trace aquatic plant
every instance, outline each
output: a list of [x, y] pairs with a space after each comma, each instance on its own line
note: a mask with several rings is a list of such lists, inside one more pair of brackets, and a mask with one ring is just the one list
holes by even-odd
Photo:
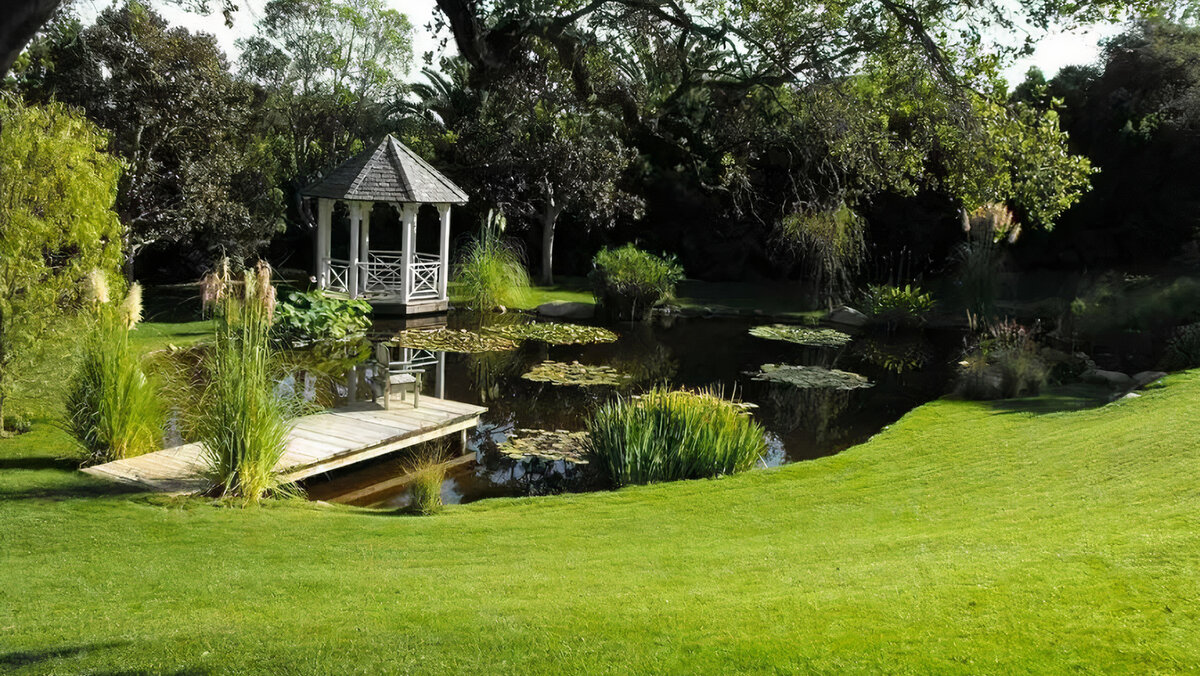
[[784, 217], [781, 222], [779, 232], [784, 243], [806, 258], [815, 277], [813, 286], [831, 301], [850, 288], [850, 281], [866, 258], [866, 221], [844, 202], [831, 209], [812, 209], [795, 212]]
[[364, 335], [371, 326], [371, 306], [364, 298], [352, 299], [334, 297], [319, 289], [307, 292], [290, 292], [284, 302], [279, 303], [276, 313], [274, 331], [279, 338], [287, 343], [318, 341], [341, 340]]
[[514, 350], [518, 345], [512, 340], [496, 334], [462, 329], [456, 330], [443, 327], [431, 329], [409, 329], [397, 333], [393, 339], [397, 346], [418, 349], [449, 352], [472, 353]]
[[588, 434], [584, 431], [517, 429], [499, 446], [499, 452], [513, 459], [532, 457], [550, 461], [564, 461], [575, 465], [588, 464], [586, 445]]
[[673, 298], [676, 284], [683, 279], [683, 269], [673, 257], [662, 258], [641, 250], [631, 243], [616, 249], [603, 248], [593, 259], [593, 270], [589, 275], [593, 288], [593, 293], [600, 310], [611, 319], [636, 321], [646, 319], [654, 305]]
[[585, 365], [575, 361], [568, 363], [547, 360], [536, 366], [522, 376], [525, 379], [537, 382], [546, 382], [557, 385], [595, 386], [599, 385], [618, 386], [630, 382], [632, 378], [629, 374], [623, 373], [610, 366], [602, 365]]
[[934, 301], [930, 293], [923, 292], [918, 286], [906, 285], [902, 287], [889, 285], [871, 285], [863, 293], [863, 308], [865, 313], [875, 321], [891, 324], [917, 324], [923, 322], [926, 316], [934, 308]]
[[750, 334], [760, 338], [790, 342], [802, 345], [816, 347], [842, 347], [852, 340], [851, 336], [835, 329], [823, 328], [814, 328], [785, 324], [755, 326], [749, 329]]
[[903, 339], [884, 339], [876, 336], [860, 341], [856, 346], [856, 352], [860, 358], [876, 366], [898, 374], [920, 368], [931, 359], [928, 346], [921, 338]]
[[409, 486], [410, 502], [407, 509], [411, 513], [421, 515], [431, 515], [441, 511], [443, 504], [441, 490], [446, 474], [446, 459], [448, 452], [445, 442], [432, 442], [423, 445], [414, 451], [410, 457], [402, 464], [402, 471], [412, 476]]
[[490, 211], [478, 238], [467, 245], [455, 269], [454, 279], [467, 306], [482, 311], [521, 305], [528, 299], [530, 282], [522, 251], [516, 243], [504, 239], [502, 232], [504, 228], [504, 215]]
[[557, 322], [529, 322], [489, 327], [484, 331], [499, 335], [514, 341], [535, 340], [555, 345], [605, 343], [616, 341], [618, 337], [616, 333], [601, 327], [578, 324]]
[[291, 494], [299, 491], [295, 486], [282, 483], [274, 470], [286, 448], [290, 414], [289, 402], [277, 394], [274, 376], [280, 371], [270, 335], [275, 304], [275, 290], [270, 281], [270, 267], [261, 262], [254, 271], [245, 271], [241, 285], [232, 283], [227, 264], [207, 278], [204, 286], [210, 292], [217, 320], [214, 341], [205, 354], [202, 369], [207, 384], [194, 411], [192, 426], [202, 446], [207, 475], [217, 496], [239, 498], [247, 503], [256, 503], [267, 496]]
[[141, 318], [141, 286], [133, 284], [120, 303], [111, 300], [107, 280], [97, 270], [89, 279], [88, 303], [91, 320], [88, 332], [83, 342], [83, 355], [72, 379], [65, 406], [65, 426], [86, 453], [86, 463], [99, 463], [140, 455], [159, 448], [167, 413], [159, 397], [156, 384], [145, 372], [137, 355], [131, 347], [129, 332]]
[[760, 372], [751, 375], [754, 380], [782, 383], [799, 388], [825, 388], [847, 390], [872, 387], [874, 385], [865, 376], [836, 369], [828, 369], [818, 366], [788, 365], [784, 364], [778, 365], [769, 363], [761, 365]]
[[638, 397], [621, 397], [598, 408], [588, 420], [587, 456], [618, 486], [726, 475], [749, 469], [766, 450], [765, 431], [750, 416], [744, 408], [712, 391], [691, 391], [656, 388]]

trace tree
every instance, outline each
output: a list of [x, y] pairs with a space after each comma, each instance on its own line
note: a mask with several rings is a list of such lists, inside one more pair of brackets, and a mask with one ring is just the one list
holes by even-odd
[[272, 184], [256, 136], [252, 87], [234, 78], [213, 37], [170, 27], [161, 17], [135, 0], [107, 9], [87, 29], [68, 16], [55, 23], [30, 49], [30, 62], [18, 73], [20, 86], [33, 101], [59, 100], [81, 107], [91, 120], [112, 133], [112, 149], [126, 162], [116, 209], [126, 227], [126, 273], [131, 276], [133, 261], [145, 247], [156, 244], [174, 244], [206, 252], [200, 266], [223, 254], [244, 258], [264, 246], [279, 226], [283, 198]]
[[112, 209], [116, 196], [121, 163], [105, 153], [107, 139], [97, 127], [57, 102], [42, 106], [27, 106], [10, 97], [1, 97], [0, 102], [0, 306], [0, 429], [3, 429], [4, 408], [17, 378], [14, 370], [21, 356], [33, 346], [53, 318], [78, 299], [83, 280], [93, 269], [116, 270], [120, 264], [121, 223]]
[[380, 102], [395, 100], [403, 87], [403, 79], [411, 64], [411, 25], [404, 15], [386, 7], [382, 0], [271, 0], [265, 7], [255, 36], [242, 41], [241, 72], [267, 91], [271, 121], [284, 141], [284, 147], [274, 149], [280, 157], [280, 182], [293, 181], [298, 186], [335, 161], [351, 155], [364, 141], [380, 135], [385, 129]]

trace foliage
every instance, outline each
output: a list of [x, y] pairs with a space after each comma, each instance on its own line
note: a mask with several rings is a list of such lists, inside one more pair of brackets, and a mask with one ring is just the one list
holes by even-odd
[[821, 328], [815, 328], [785, 324], [775, 324], [752, 327], [748, 330], [750, 334], [760, 338], [790, 342], [806, 346], [835, 348], [844, 346], [852, 340], [851, 336], [835, 329]]
[[427, 516], [442, 511], [443, 503], [441, 495], [442, 485], [445, 479], [447, 449], [444, 443], [430, 442], [413, 451], [411, 456], [402, 464], [402, 471], [411, 477], [408, 486], [410, 498], [408, 509], [410, 513]]
[[489, 311], [497, 308], [520, 307], [528, 298], [530, 283], [522, 252], [518, 245], [505, 239], [502, 234], [505, 220], [502, 214], [489, 215], [489, 219], [481, 230], [479, 237], [468, 244], [455, 269], [455, 281], [461, 285], [461, 293], [469, 307], [482, 311]]
[[1193, 323], [1179, 328], [1167, 346], [1161, 363], [1162, 369], [1172, 371], [1200, 367], [1200, 323]]
[[306, 182], [322, 170], [360, 150], [363, 143], [392, 130], [382, 112], [384, 103], [398, 96], [412, 61], [412, 26], [407, 17], [378, 0], [272, 0], [265, 5], [254, 36], [241, 41], [240, 71], [264, 89], [271, 123], [271, 153], [279, 164], [278, 185]]
[[4, 407], [21, 377], [24, 357], [44, 338], [51, 321], [77, 302], [84, 277], [92, 270], [115, 271], [120, 261], [121, 224], [112, 209], [117, 190], [120, 163], [104, 153], [107, 141], [100, 131], [92, 124], [55, 102], [44, 106], [26, 105], [0, 94], [0, 308], [0, 429], [4, 423]]
[[589, 344], [615, 342], [618, 338], [617, 334], [605, 328], [580, 324], [556, 322], [530, 322], [526, 323], [516, 323], [502, 326], [488, 327], [486, 331], [497, 334], [514, 341], [534, 340], [554, 345]]
[[587, 433], [583, 431], [518, 429], [508, 435], [504, 442], [499, 447], [499, 452], [512, 459], [535, 458], [550, 461], [562, 461], [575, 465], [589, 464], [586, 454]]
[[598, 408], [588, 420], [588, 458], [602, 469], [617, 486], [728, 475], [749, 469], [766, 450], [765, 431], [741, 406], [710, 391], [695, 392], [657, 388], [635, 398], [619, 398]]
[[835, 369], [828, 369], [818, 366], [768, 364], [761, 365], [759, 373], [754, 373], [752, 379], [785, 384], [801, 389], [824, 388], [840, 390], [850, 390], [871, 387], [875, 385], [862, 375]]
[[517, 343], [502, 336], [463, 329], [436, 328], [434, 329], [410, 329], [399, 332], [393, 339], [398, 347], [449, 352], [475, 353], [516, 350]]
[[1003, 260], [1002, 242], [1014, 243], [1020, 235], [1021, 227], [1009, 209], [1003, 205], [987, 204], [969, 214], [963, 213], [964, 229], [968, 236], [966, 241], [957, 247], [953, 256], [957, 265], [958, 282], [964, 305], [973, 313], [989, 316], [994, 312], [999, 290], [999, 276]]
[[994, 399], [1037, 395], [1049, 380], [1050, 368], [1041, 356], [1033, 331], [1011, 320], [1004, 320], [992, 324], [974, 339], [975, 344], [968, 349], [960, 367], [956, 389], [961, 396], [973, 399]]
[[129, 333], [141, 318], [141, 286], [133, 284], [123, 300], [109, 299], [109, 287], [102, 274], [98, 271], [92, 275], [89, 313], [91, 321], [88, 334], [84, 339], [83, 355], [72, 380], [65, 404], [65, 425], [83, 450], [88, 464], [107, 462], [143, 454], [158, 449], [161, 444], [167, 412], [160, 400], [155, 382], [146, 376], [139, 357], [132, 347]]
[[632, 243], [615, 249], [603, 248], [593, 259], [593, 270], [589, 275], [593, 288], [593, 293], [599, 306], [614, 319], [638, 321], [647, 318], [651, 309], [657, 304], [673, 298], [676, 284], [683, 279], [683, 269], [672, 256], [664, 259], [639, 249]]
[[1079, 296], [1072, 301], [1068, 321], [1072, 333], [1079, 338], [1094, 340], [1117, 332], [1168, 332], [1180, 325], [1200, 321], [1200, 280], [1190, 277], [1180, 277], [1170, 281], [1130, 278], [1110, 274], [1101, 277], [1082, 289]]
[[608, 365], [585, 365], [575, 361], [568, 363], [547, 360], [535, 366], [521, 377], [536, 382], [546, 382], [557, 385], [592, 386], [602, 385], [617, 386], [626, 384], [632, 380], [632, 376]]
[[863, 293], [863, 308], [865, 313], [874, 320], [891, 324], [914, 324], [923, 322], [927, 314], [932, 311], [935, 304], [931, 294], [922, 291], [919, 287], [908, 285], [902, 287], [890, 285], [871, 285]]
[[866, 255], [865, 221], [856, 213], [843, 203], [831, 210], [817, 211], [799, 211], [786, 216], [781, 223], [781, 233], [783, 238], [811, 260], [815, 286], [830, 299], [836, 298], [843, 290], [850, 288], [852, 275], [858, 270]]
[[279, 303], [276, 312], [274, 332], [283, 340], [289, 343], [334, 340], [342, 340], [363, 335], [371, 326], [371, 305], [364, 299], [350, 299], [334, 297], [320, 290], [289, 293], [286, 301]]
[[21, 73], [20, 86], [27, 95], [42, 102], [54, 99], [82, 108], [89, 119], [112, 134], [111, 150], [126, 163], [115, 208], [125, 226], [125, 252], [128, 266], [144, 248], [156, 244], [203, 252], [188, 262], [196, 268], [224, 255], [242, 258], [254, 253], [282, 228], [283, 196], [270, 177], [271, 162], [261, 154], [256, 129], [259, 122], [254, 90], [233, 76], [213, 36], [173, 27], [140, 0], [129, 0], [101, 11], [94, 24], [85, 28], [66, 14], [30, 50], [37, 55]]
[[923, 367], [930, 359], [928, 346], [921, 336], [913, 336], [897, 339], [890, 336], [886, 339], [879, 336], [869, 336], [856, 344], [855, 351], [858, 356], [867, 362], [889, 371], [902, 373]]
[[268, 496], [293, 494], [300, 489], [282, 483], [274, 469], [285, 451], [290, 425], [289, 403], [276, 392], [275, 377], [279, 369], [270, 336], [275, 304], [275, 290], [270, 281], [270, 269], [261, 262], [255, 271], [245, 271], [240, 284], [234, 283], [226, 266], [206, 279], [206, 291], [214, 303], [218, 326], [213, 342], [205, 352], [203, 365], [205, 389], [193, 414], [192, 427], [204, 449], [202, 455], [215, 495], [238, 498], [246, 503], [256, 503]]

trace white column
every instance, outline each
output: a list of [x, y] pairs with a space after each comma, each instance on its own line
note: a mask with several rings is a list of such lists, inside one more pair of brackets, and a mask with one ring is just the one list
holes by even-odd
[[347, 274], [347, 292], [351, 299], [358, 297], [358, 285], [359, 277], [358, 273], [360, 245], [360, 233], [362, 206], [360, 202], [351, 202], [349, 206], [350, 220], [350, 237], [349, 268]]
[[439, 399], [445, 399], [445, 351], [437, 351], [437, 357], [435, 395]]
[[407, 303], [413, 285], [412, 268], [414, 260], [415, 236], [418, 209], [420, 205], [415, 203], [404, 203], [402, 210], [402, 267], [402, 284], [401, 295], [403, 302]]
[[317, 261], [316, 272], [318, 279], [318, 288], [323, 289], [327, 288], [329, 281], [329, 265], [331, 230], [331, 218], [334, 201], [326, 198], [317, 198]]
[[362, 207], [362, 220], [360, 232], [360, 255], [362, 260], [363, 266], [360, 273], [359, 288], [361, 292], [365, 295], [367, 291], [368, 269], [370, 261], [370, 251], [369, 238], [371, 218], [371, 214], [374, 204], [373, 202], [365, 202]]
[[438, 275], [438, 285], [439, 299], [444, 301], [448, 299], [447, 289], [449, 273], [450, 227], [450, 204], [438, 204], [437, 208], [440, 216], [440, 259]]

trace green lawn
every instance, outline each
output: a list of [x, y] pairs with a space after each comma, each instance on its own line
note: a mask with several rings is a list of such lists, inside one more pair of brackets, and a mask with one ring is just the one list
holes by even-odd
[[246, 510], [123, 492], [76, 472], [65, 435], [43, 421], [29, 434], [0, 443], [0, 671], [23, 673], [241, 673], [814, 672], [999, 673], [1188, 671], [1200, 667], [1200, 392], [1200, 371], [1174, 376], [1142, 397], [1101, 408], [1053, 413], [1054, 401], [996, 405], [941, 400], [919, 408], [871, 441], [834, 457], [720, 480], [687, 482], [596, 494], [477, 503], [425, 519], [299, 501]]

